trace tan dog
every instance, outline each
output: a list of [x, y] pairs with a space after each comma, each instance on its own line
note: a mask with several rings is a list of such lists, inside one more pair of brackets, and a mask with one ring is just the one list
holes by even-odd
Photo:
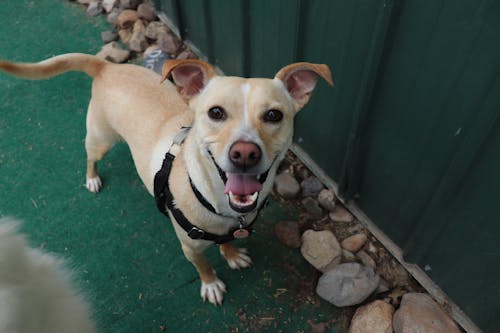
[[[120, 138], [128, 143], [139, 175], [150, 193], [155, 194], [160, 210], [165, 211], [167, 207], [185, 256], [196, 267], [201, 279], [201, 296], [214, 304], [221, 304], [225, 287], [202, 253], [213, 241], [220, 244], [220, 251], [232, 269], [249, 267], [252, 262], [246, 250], [233, 247], [226, 241], [247, 236], [251, 225], [272, 187], [277, 168], [291, 143], [294, 116], [308, 102], [319, 75], [333, 86], [331, 75], [327, 66], [307, 63], [298, 63], [287, 66], [280, 70], [273, 79], [246, 78], [218, 76], [210, 64], [197, 60], [171, 60], [164, 65], [162, 83], [157, 74], [145, 68], [126, 64], [118, 65], [103, 61], [93, 56], [81, 54], [65, 54], [34, 64], [0, 62], [0, 69], [17, 76], [35, 79], [47, 78], [68, 71], [82, 71], [93, 77], [92, 97], [88, 109], [85, 145], [87, 153], [87, 189], [97, 193], [102, 185], [95, 165]], [[174, 84], [167, 80], [171, 75]], [[192, 128], [182, 131], [183, 126]]]

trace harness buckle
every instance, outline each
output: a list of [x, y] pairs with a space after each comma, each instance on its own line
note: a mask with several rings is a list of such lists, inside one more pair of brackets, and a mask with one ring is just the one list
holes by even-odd
[[205, 233], [205, 231], [194, 226], [188, 231], [187, 235], [192, 239], [200, 239], [204, 237]]

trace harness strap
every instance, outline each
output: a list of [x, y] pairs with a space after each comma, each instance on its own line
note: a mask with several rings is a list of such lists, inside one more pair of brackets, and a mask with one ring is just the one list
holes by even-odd
[[189, 177], [189, 181], [192, 189], [199, 202], [203, 205], [206, 209], [215, 214], [217, 214], [216, 210], [215, 209], [205, 198], [199, 191], [193, 183], [191, 177]]

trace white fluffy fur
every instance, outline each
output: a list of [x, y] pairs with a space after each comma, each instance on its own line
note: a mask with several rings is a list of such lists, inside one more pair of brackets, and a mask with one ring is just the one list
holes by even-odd
[[83, 299], [72, 287], [70, 281], [70, 273], [64, 269], [62, 261], [51, 255], [28, 247], [24, 237], [17, 233], [18, 225], [13, 219], [0, 219], [0, 333], [94, 333], [95, 329], [90, 319], [89, 308]]

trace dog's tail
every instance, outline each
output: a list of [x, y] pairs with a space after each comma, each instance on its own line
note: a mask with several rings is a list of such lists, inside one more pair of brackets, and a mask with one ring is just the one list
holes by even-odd
[[49, 78], [68, 71], [80, 71], [85, 73], [92, 77], [97, 76], [107, 62], [92, 55], [77, 53], [69, 53], [62, 55], [56, 56], [37, 63], [20, 63], [4, 61], [0, 61], [0, 69], [12, 75], [28, 79], [42, 79]]

